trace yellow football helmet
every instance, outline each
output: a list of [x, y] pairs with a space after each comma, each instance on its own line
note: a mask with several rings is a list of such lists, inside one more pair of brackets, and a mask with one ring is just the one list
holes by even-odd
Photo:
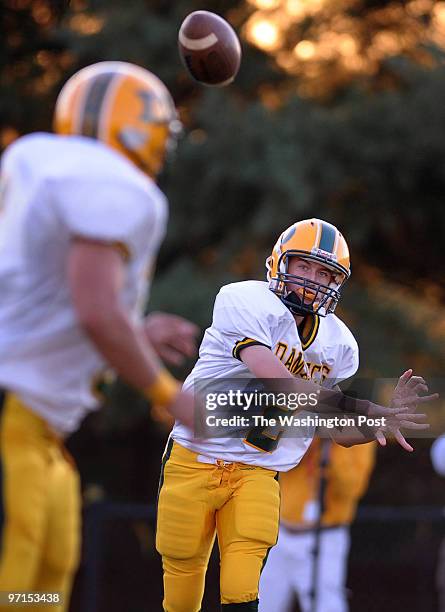
[[[349, 251], [346, 241], [338, 229], [329, 223], [318, 219], [301, 220], [292, 225], [281, 234], [273, 249], [271, 256], [266, 259], [267, 278], [271, 290], [278, 295], [286, 306], [295, 314], [301, 315], [308, 313], [324, 316], [333, 312], [341, 296], [340, 290], [350, 275], [350, 262]], [[332, 280], [328, 286], [305, 278], [288, 273], [289, 258], [293, 256], [317, 262], [332, 271]], [[297, 286], [297, 292], [288, 290], [287, 283]]]
[[173, 100], [164, 84], [152, 73], [138, 66], [126, 62], [108, 61], [94, 64], [82, 69], [73, 75], [64, 85], [56, 101], [54, 117], [54, 132], [64, 135], [81, 135], [97, 139], [118, 150], [130, 159], [147, 174], [154, 178], [162, 169], [167, 151], [174, 146], [181, 127]]

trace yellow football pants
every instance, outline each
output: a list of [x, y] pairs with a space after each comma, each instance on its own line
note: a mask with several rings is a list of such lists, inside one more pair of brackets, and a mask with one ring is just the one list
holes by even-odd
[[214, 464], [199, 462], [195, 453], [170, 440], [163, 460], [158, 507], [156, 548], [162, 556], [164, 573], [164, 611], [169, 612], [199, 612], [204, 591], [205, 575], [210, 554], [217, 533], [220, 555], [220, 582], [221, 604], [251, 602], [257, 599], [260, 573], [269, 548], [276, 543], [278, 532], [280, 496], [275, 471], [239, 463], [224, 464], [221, 460]]
[[[80, 494], [77, 470], [61, 442], [49, 428], [44, 420], [24, 406], [16, 396], [7, 393], [0, 416], [0, 433], [1, 503], [0, 591], [22, 591], [61, 592], [64, 603], [59, 606], [42, 604], [32, 607], [40, 612], [62, 612], [68, 609], [73, 576], [78, 564], [80, 536]], [[26, 612], [31, 606], [0, 606], [0, 611]]]

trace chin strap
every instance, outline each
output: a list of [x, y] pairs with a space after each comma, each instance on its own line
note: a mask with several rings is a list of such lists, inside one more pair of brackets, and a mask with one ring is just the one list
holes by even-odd
[[281, 300], [284, 304], [290, 311], [293, 314], [300, 315], [304, 315], [308, 313], [308, 308], [303, 309], [302, 306], [303, 306], [301, 298], [293, 291], [291, 291], [285, 296], [281, 297]]

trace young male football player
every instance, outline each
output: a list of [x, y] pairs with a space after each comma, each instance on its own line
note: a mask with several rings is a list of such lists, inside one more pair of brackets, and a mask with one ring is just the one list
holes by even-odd
[[[192, 351], [194, 327], [179, 319], [158, 320], [155, 334], [151, 323], [144, 328], [141, 314], [159, 246], [164, 236], [167, 217], [167, 201], [155, 183], [178, 124], [174, 103], [164, 84], [150, 72], [134, 65], [120, 62], [102, 62], [78, 71], [64, 86], [55, 105], [55, 134], [38, 133], [22, 137], [8, 148], [3, 157], [1, 171], [0, 256], [0, 386], [4, 391], [0, 436], [1, 462], [1, 525], [0, 592], [37, 591], [60, 594], [63, 605], [40, 599], [40, 610], [66, 610], [79, 548], [79, 488], [77, 472], [63, 447], [63, 437], [75, 430], [86, 413], [98, 406], [95, 389], [106, 367], [110, 367], [129, 383], [143, 392], [155, 405], [163, 405], [177, 418], [191, 422], [193, 403], [191, 394], [181, 388], [162, 366], [149, 341], [152, 335], [158, 351], [174, 361], [180, 352]], [[176, 352], [171, 353], [172, 333], [176, 336]]]
[[[320, 388], [311, 378], [327, 387], [354, 374], [358, 365], [358, 351], [356, 341], [344, 323], [333, 314], [342, 286], [350, 274], [349, 254], [346, 242], [338, 230], [324, 221], [313, 219], [295, 223], [280, 236], [267, 263], [269, 283], [250, 280], [222, 287], [215, 301], [212, 326], [206, 331], [201, 347], [199, 359], [185, 384], [185, 389], [202, 379], [232, 379], [243, 376], [285, 381], [301, 392], [319, 390], [319, 404], [326, 403], [332, 412], [343, 407], [349, 411], [384, 416], [394, 415], [404, 406], [417, 399], [420, 387], [407, 388], [402, 402], [392, 409], [377, 406], [365, 400], [346, 400], [340, 392]], [[164, 610], [168, 612], [197, 612], [201, 608], [206, 568], [214, 540], [217, 533], [221, 562], [220, 585], [222, 610], [258, 610], [258, 581], [268, 551], [277, 541], [279, 514], [279, 488], [276, 475], [297, 465], [311, 442], [314, 428], [309, 427], [306, 436], [294, 437], [247, 432], [242, 438], [219, 437], [195, 438], [192, 430], [176, 422], [164, 456], [158, 507], [157, 548], [162, 556], [164, 572]], [[400, 423], [423, 428], [414, 415], [396, 416], [393, 430], [401, 446], [411, 449], [398, 428]], [[344, 440], [345, 444], [367, 441], [359, 432], [356, 440]], [[385, 432], [380, 430], [379, 436], [383, 445]]]

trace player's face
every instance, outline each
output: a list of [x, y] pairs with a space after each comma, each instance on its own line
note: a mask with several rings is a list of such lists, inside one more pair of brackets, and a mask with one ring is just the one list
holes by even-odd
[[[315, 293], [319, 284], [327, 286], [334, 280], [332, 271], [327, 268], [318, 262], [307, 260], [295, 256], [289, 258], [288, 269], [288, 273], [305, 279], [314, 283], [314, 292], [310, 292], [310, 283], [304, 293], [304, 299], [306, 303], [311, 303], [315, 297]], [[287, 284], [288, 289], [298, 294], [302, 294], [303, 292], [300, 286], [291, 283]]]

